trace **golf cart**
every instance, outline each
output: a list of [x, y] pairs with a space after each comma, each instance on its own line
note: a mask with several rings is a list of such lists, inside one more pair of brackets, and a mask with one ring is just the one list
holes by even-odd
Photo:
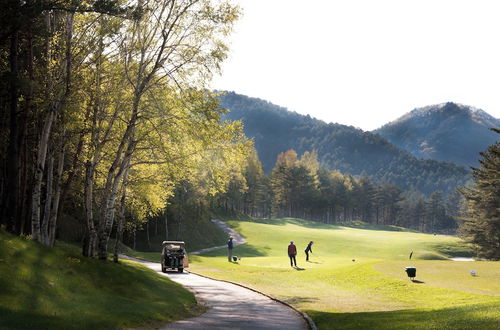
[[164, 273], [169, 269], [176, 270], [180, 273], [182, 273], [184, 269], [188, 267], [188, 258], [187, 253], [185, 249], [185, 243], [182, 241], [163, 241], [162, 246], [163, 246], [161, 256], [161, 268]]

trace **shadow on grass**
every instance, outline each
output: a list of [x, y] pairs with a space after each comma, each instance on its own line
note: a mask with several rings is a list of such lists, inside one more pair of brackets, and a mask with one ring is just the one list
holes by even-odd
[[308, 228], [319, 229], [341, 230], [345, 229], [343, 227], [369, 230], [386, 231], [416, 232], [418, 231], [400, 227], [387, 225], [382, 225], [366, 223], [361, 221], [354, 221], [343, 223], [338, 223], [328, 224], [320, 222], [310, 220], [306, 220], [297, 218], [275, 218], [271, 219], [248, 219], [238, 220], [232, 223], [232, 227], [238, 231], [238, 222], [248, 222], [272, 225], [279, 226], [284, 226], [288, 224], [296, 225]]
[[424, 284], [425, 282], [417, 280], [410, 280], [414, 283], [420, 284]]
[[312, 303], [317, 301], [320, 299], [313, 297], [292, 297], [286, 299], [286, 302], [293, 305], [294, 304], [308, 303]]
[[305, 311], [314, 321], [319, 329], [498, 329], [500, 318], [497, 310], [500, 306], [500, 302], [494, 303], [462, 306], [435, 310], [425, 310], [421, 309], [377, 312], [347, 313], [333, 313], [310, 310]]
[[[267, 246], [261, 247], [257, 247], [247, 243], [240, 245], [236, 246], [233, 250], [233, 255], [237, 255], [239, 257], [243, 258], [248, 257], [252, 257], [267, 256], [270, 249], [271, 248]], [[216, 257], [227, 256], [227, 250], [228, 249], [224, 248], [219, 249], [208, 252], [201, 254], [201, 256], [210, 257]], [[195, 256], [190, 256], [194, 262], [197, 258], [192, 258]]]
[[330, 229], [334, 230], [342, 229], [340, 225], [332, 224], [328, 224], [309, 220], [305, 220], [297, 218], [274, 218], [270, 219], [253, 219], [237, 220], [237, 222], [233, 222], [231, 225], [234, 229], [238, 230], [238, 222], [247, 222], [263, 224], [278, 226], [284, 226], [288, 224], [296, 225], [308, 228], [321, 229]]
[[406, 228], [390, 225], [372, 224], [360, 221], [353, 221], [342, 225], [342, 226], [353, 228], [370, 230], [385, 231], [406, 232], [418, 232], [418, 231]]
[[[18, 310], [8, 309], [0, 306], [0, 315], [3, 315], [0, 319], [0, 328], [3, 329], [62, 329], [68, 326], [70, 323], [67, 317], [47, 315], [47, 313], [38, 313], [35, 311]], [[92, 326], [99, 326], [97, 322]]]
[[414, 259], [427, 260], [447, 260], [449, 259], [438, 254], [430, 252], [426, 252], [428, 253], [416, 253]]
[[294, 269], [298, 271], [303, 271], [307, 269], [304, 268], [300, 268], [302, 267], [295, 266]]
[[454, 243], [449, 242], [445, 243], [437, 243], [432, 245], [432, 248], [438, 252], [449, 257], [476, 257], [471, 246], [463, 243]]

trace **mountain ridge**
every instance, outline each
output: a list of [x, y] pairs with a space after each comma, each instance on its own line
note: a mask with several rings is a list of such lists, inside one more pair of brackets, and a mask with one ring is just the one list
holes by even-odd
[[365, 174], [370, 176], [379, 182], [393, 183], [406, 190], [417, 190], [426, 194], [439, 190], [448, 193], [453, 192], [457, 185], [463, 185], [469, 179], [469, 171], [462, 167], [449, 163], [439, 162], [432, 160], [420, 160], [408, 152], [396, 146], [376, 133], [366, 131], [350, 126], [334, 123], [327, 123], [307, 115], [301, 115], [264, 100], [250, 97], [232, 92], [227, 92], [221, 99], [221, 105], [231, 111], [225, 115], [226, 119], [243, 121], [245, 134], [254, 140], [254, 144], [265, 169], [268, 174], [274, 166], [277, 155], [290, 149], [294, 149], [300, 154], [306, 151], [316, 150], [321, 165], [327, 169], [336, 170], [358, 176]]
[[481, 109], [452, 102], [444, 103], [417, 108], [373, 131], [397, 146], [410, 152], [418, 158], [426, 158], [441, 161], [449, 161], [462, 166], [478, 166], [479, 152], [484, 150], [490, 145], [496, 142], [496, 134], [490, 131], [489, 128], [500, 127], [500, 121]]

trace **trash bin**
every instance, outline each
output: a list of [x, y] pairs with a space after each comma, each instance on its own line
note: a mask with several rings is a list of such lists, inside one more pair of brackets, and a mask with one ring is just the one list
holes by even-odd
[[416, 276], [416, 268], [414, 267], [405, 267], [405, 270], [409, 278], [415, 278]]

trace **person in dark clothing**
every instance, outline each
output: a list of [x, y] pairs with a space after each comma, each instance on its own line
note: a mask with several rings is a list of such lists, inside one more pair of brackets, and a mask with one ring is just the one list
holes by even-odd
[[229, 239], [227, 243], [228, 253], [228, 260], [230, 263], [232, 258], [233, 242], [233, 238], [231, 237], [229, 237]]
[[296, 262], [296, 258], [297, 250], [295, 245], [294, 244], [293, 240], [291, 240], [289, 245], [288, 248], [288, 255], [290, 259], [291, 266], [293, 267], [293, 266], [297, 267]]
[[313, 253], [312, 252], [312, 249], [313, 241], [310, 241], [307, 246], [305, 250], [306, 256], [306, 261], [309, 261], [309, 252]]

